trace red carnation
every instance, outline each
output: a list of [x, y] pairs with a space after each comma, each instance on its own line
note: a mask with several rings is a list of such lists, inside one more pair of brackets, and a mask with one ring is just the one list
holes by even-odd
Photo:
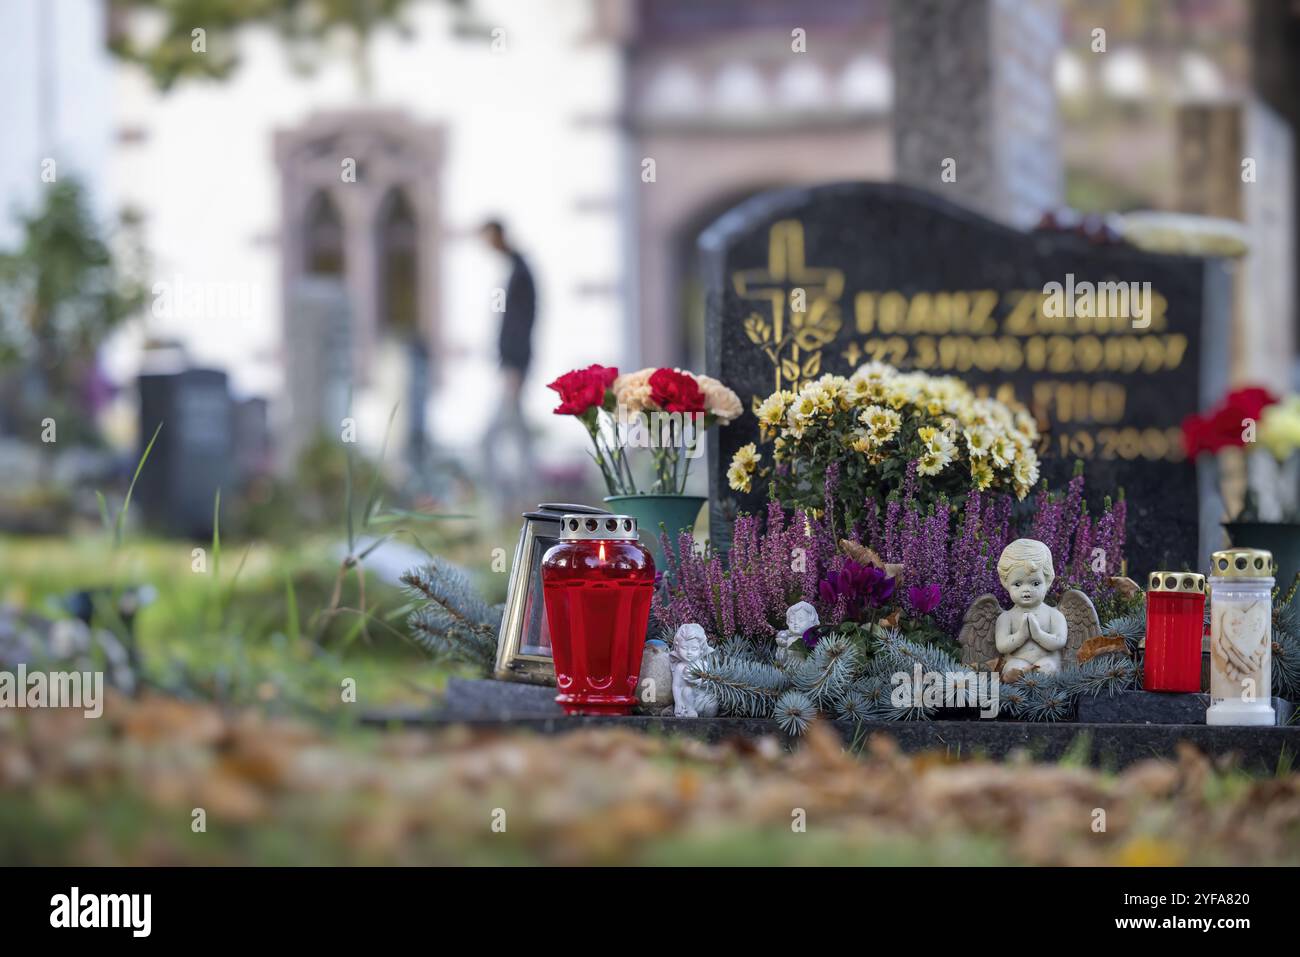
[[559, 394], [561, 401], [559, 406], [553, 410], [554, 414], [581, 416], [589, 410], [603, 405], [606, 391], [618, 375], [618, 369], [593, 364], [585, 369], [574, 370], [562, 375], [546, 386]]
[[1257, 387], [1244, 387], [1229, 393], [1225, 398], [1225, 405], [1238, 412], [1241, 419], [1248, 418], [1257, 422], [1262, 414], [1263, 409], [1276, 403], [1278, 399], [1265, 388]]
[[1244, 445], [1243, 432], [1243, 423], [1244, 413], [1239, 409], [1226, 404], [1202, 420], [1202, 442], [1205, 449], [1214, 454], [1225, 448], [1240, 447]]
[[696, 380], [688, 374], [670, 368], [661, 368], [652, 373], [648, 381], [651, 389], [651, 400], [656, 407], [669, 413], [688, 413], [703, 412], [705, 408], [705, 397]]
[[1256, 387], [1244, 387], [1228, 394], [1220, 405], [1203, 415], [1190, 415], [1185, 418], [1182, 427], [1184, 449], [1189, 459], [1203, 452], [1214, 454], [1225, 448], [1243, 447], [1245, 443], [1243, 435], [1246, 420], [1258, 421], [1263, 409], [1279, 401], [1267, 389]]

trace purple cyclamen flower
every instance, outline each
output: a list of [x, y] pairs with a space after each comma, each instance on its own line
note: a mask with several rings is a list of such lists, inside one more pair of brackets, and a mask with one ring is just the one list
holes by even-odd
[[846, 561], [838, 572], [829, 572], [819, 585], [818, 591], [824, 605], [828, 608], [834, 606], [839, 599], [844, 599], [845, 617], [849, 620], [856, 620], [868, 606], [879, 607], [887, 602], [893, 595], [896, 581], [880, 569], [864, 566], [854, 561]]
[[940, 602], [941, 590], [938, 584], [910, 586], [907, 590], [908, 600], [913, 610], [920, 615], [928, 614], [937, 608]]

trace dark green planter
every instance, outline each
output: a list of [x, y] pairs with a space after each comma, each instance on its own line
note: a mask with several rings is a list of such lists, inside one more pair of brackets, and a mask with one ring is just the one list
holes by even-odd
[[703, 496], [646, 494], [607, 496], [604, 500], [610, 511], [617, 514], [627, 514], [637, 519], [641, 541], [652, 553], [656, 570], [666, 573], [668, 569], [667, 561], [660, 544], [661, 523], [674, 543], [679, 532], [684, 529], [693, 529], [701, 508], [706, 501]]
[[1285, 589], [1289, 587], [1300, 567], [1300, 523], [1229, 522], [1223, 525], [1234, 547], [1266, 549], [1271, 552], [1278, 565], [1277, 583]]

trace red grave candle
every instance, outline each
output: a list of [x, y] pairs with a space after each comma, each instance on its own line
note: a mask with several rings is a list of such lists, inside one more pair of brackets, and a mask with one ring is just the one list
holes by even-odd
[[1147, 595], [1147, 617], [1143, 685], [1145, 690], [1169, 692], [1199, 692], [1201, 688], [1202, 637], [1206, 595], [1204, 575], [1185, 572], [1160, 571], [1151, 573]]
[[561, 540], [543, 555], [541, 574], [558, 688], [557, 700], [568, 714], [628, 714], [635, 703], [655, 574], [654, 561], [646, 548], [639, 543], [636, 519], [621, 515], [564, 515], [561, 524]]

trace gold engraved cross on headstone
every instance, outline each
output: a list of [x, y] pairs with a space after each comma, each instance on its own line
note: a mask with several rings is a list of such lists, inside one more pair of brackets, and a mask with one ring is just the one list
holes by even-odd
[[[747, 337], [767, 355], [774, 367], [774, 389], [797, 389], [805, 381], [820, 374], [822, 348], [836, 337], [842, 325], [839, 301], [844, 289], [844, 276], [842, 270], [808, 266], [805, 261], [804, 228], [800, 220], [780, 220], [770, 228], [768, 267], [735, 271], [731, 276], [737, 296], [771, 307], [752, 311], [743, 324]], [[755, 408], [762, 397], [754, 396], [750, 401]]]

